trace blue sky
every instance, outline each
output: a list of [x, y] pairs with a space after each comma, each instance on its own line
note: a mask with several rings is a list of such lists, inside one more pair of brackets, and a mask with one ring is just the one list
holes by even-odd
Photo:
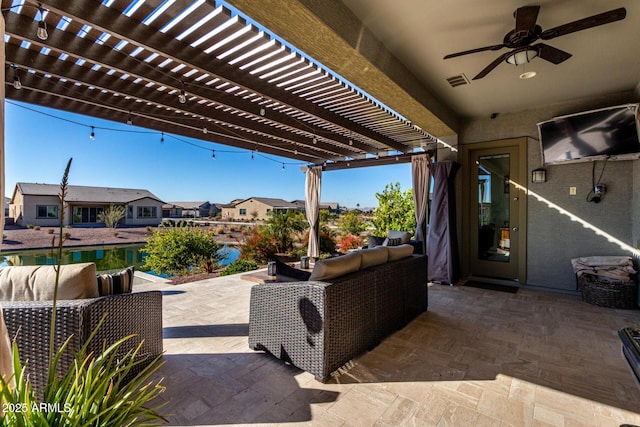
[[[7, 101], [5, 105], [6, 131], [5, 135], [6, 195], [11, 198], [16, 182], [59, 183], [68, 158], [73, 157], [69, 184], [78, 185], [147, 189], [164, 201], [204, 201], [227, 203], [236, 198], [247, 198], [252, 196], [281, 198], [287, 200], [304, 199], [305, 174], [300, 171], [301, 162], [269, 155], [255, 155], [253, 160], [249, 151], [217, 144], [165, 134], [163, 143], [159, 132], [27, 104]], [[411, 187], [411, 166], [406, 164], [323, 172], [321, 200], [327, 202], [337, 202], [346, 207], [377, 207], [376, 192], [381, 192], [388, 183], [399, 182], [403, 191]], [[95, 128], [95, 140], [90, 140], [91, 126]], [[215, 161], [210, 150], [215, 150]]]

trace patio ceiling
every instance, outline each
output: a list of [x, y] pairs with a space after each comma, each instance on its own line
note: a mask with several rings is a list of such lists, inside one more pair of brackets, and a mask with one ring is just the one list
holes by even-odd
[[[411, 153], [421, 148], [434, 148], [437, 139], [320, 65], [306, 58], [227, 7], [208, 0], [110, 0], [103, 3], [55, 0], [43, 2], [2, 0], [2, 8], [6, 24], [5, 39], [6, 60], [5, 69], [6, 98], [123, 123], [131, 119], [134, 125], [163, 132], [285, 157], [312, 164], [329, 162], [328, 167], [352, 166], [409, 160]], [[42, 18], [46, 24], [49, 36], [44, 40], [36, 36]], [[14, 74], [21, 80], [21, 89], [14, 88]], [[186, 94], [186, 102], [180, 103], [180, 93]]]

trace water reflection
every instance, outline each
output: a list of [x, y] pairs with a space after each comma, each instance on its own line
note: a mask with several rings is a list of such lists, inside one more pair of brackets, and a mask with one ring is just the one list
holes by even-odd
[[[137, 271], [147, 271], [143, 267], [147, 254], [139, 251], [145, 244], [136, 244], [124, 246], [108, 246], [73, 248], [63, 249], [61, 264], [70, 264], [90, 262], [94, 262], [98, 272], [115, 272], [133, 265]], [[57, 265], [57, 257], [51, 249], [38, 249], [40, 250], [16, 251], [0, 257], [0, 266], [37, 265]], [[239, 257], [239, 250], [225, 245], [219, 252], [225, 254], [225, 259], [221, 264], [228, 265]]]

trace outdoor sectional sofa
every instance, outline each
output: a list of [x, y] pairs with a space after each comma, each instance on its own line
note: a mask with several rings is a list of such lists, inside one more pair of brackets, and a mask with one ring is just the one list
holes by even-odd
[[403, 327], [427, 309], [427, 258], [423, 255], [413, 255], [413, 246], [403, 245], [397, 248], [382, 247], [357, 251], [335, 258], [317, 261], [309, 281], [258, 284], [252, 287], [250, 305], [249, 340], [250, 348], [267, 352], [293, 365], [314, 375], [317, 380], [324, 382], [336, 371], [356, 356], [374, 348], [389, 334]]
[[[135, 371], [139, 371], [163, 351], [162, 330], [162, 295], [160, 291], [137, 292], [131, 293], [133, 267], [113, 275], [96, 275], [95, 263], [84, 263], [61, 266], [55, 330], [56, 349], [68, 338], [72, 338], [60, 361], [59, 373], [73, 365], [74, 355], [88, 339], [106, 313], [105, 320], [88, 346], [88, 351], [98, 355], [105, 344], [109, 346], [118, 340], [132, 334], [136, 336], [126, 342], [121, 349], [125, 352], [143, 342], [142, 348], [136, 358], [141, 361]], [[52, 294], [55, 281], [55, 273], [52, 266], [19, 266], [0, 268], [0, 302], [9, 337], [16, 340], [21, 361], [26, 367], [30, 380], [36, 390], [41, 390], [46, 383], [48, 360], [50, 325], [53, 301]]]

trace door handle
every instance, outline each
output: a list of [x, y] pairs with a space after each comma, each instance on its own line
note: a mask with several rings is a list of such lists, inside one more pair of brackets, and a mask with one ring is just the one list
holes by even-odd
[[512, 231], [516, 232], [520, 229], [518, 227], [514, 227], [513, 226]]

